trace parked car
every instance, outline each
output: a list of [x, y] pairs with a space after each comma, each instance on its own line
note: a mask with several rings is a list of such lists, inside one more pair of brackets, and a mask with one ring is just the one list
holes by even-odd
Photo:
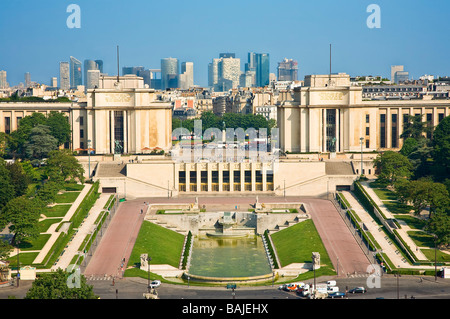
[[151, 288], [156, 288], [160, 286], [161, 285], [161, 281], [157, 280], [155, 280], [151, 282], [149, 286]]
[[345, 297], [345, 293], [341, 292], [337, 291], [339, 292], [335, 292], [328, 294], [328, 298], [343, 298]]
[[332, 293], [337, 292], [339, 291], [339, 287], [335, 286], [328, 286], [327, 289], [327, 293]]
[[363, 287], [355, 287], [357, 288], [350, 289], [349, 292], [350, 293], [354, 294], [355, 293], [366, 293], [366, 289]]

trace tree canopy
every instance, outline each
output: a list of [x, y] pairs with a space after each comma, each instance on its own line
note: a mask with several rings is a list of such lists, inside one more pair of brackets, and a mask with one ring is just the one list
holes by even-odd
[[84, 276], [80, 274], [80, 288], [70, 287], [67, 282], [71, 280], [71, 273], [58, 269], [57, 271], [49, 274], [43, 274], [33, 282], [32, 286], [26, 294], [25, 299], [98, 299], [98, 296], [95, 295], [93, 291], [93, 286], [87, 284]]

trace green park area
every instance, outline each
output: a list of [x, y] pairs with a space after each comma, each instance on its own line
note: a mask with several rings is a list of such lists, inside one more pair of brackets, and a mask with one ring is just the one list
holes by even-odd
[[[168, 264], [175, 267], [179, 266], [181, 256], [183, 247], [184, 236], [176, 232], [147, 221], [144, 221], [142, 225], [128, 263], [128, 268], [125, 272], [125, 276], [130, 277], [139, 277], [147, 279], [148, 275], [147, 271], [139, 269], [140, 265], [140, 254], [148, 254], [151, 258], [151, 264]], [[336, 274], [330, 259], [312, 220], [307, 220], [282, 230], [273, 234], [272, 238], [282, 267], [292, 263], [308, 263], [312, 262], [312, 252], [319, 252], [321, 257], [321, 268], [316, 271], [316, 276], [331, 275]], [[298, 279], [308, 279], [314, 276], [313, 272], [308, 272], [299, 276]], [[156, 279], [165, 280], [151, 272], [151, 280]]]

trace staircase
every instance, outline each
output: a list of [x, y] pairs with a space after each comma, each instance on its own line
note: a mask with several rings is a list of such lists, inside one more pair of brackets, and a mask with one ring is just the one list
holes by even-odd
[[126, 177], [126, 164], [118, 163], [112, 162], [114, 163], [99, 163], [98, 169], [97, 170], [96, 177], [100, 178], [103, 177]]
[[165, 228], [179, 233], [185, 236], [187, 235], [189, 231], [187, 230], [182, 230], [177, 228], [177, 226], [170, 225], [166, 222], [159, 221], [157, 218], [157, 217], [151, 215], [147, 217], [146, 217], [145, 221], [146, 220], [160, 226]]
[[352, 166], [351, 162], [326, 161], [325, 169], [326, 175], [354, 175], [355, 173]]

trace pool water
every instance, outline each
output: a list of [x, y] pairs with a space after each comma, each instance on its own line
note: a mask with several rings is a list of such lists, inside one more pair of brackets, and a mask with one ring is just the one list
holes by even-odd
[[195, 275], [211, 277], [248, 277], [264, 275], [272, 273], [264, 248], [261, 238], [258, 236], [250, 236], [243, 238], [218, 238], [196, 237], [194, 240], [189, 273]]

